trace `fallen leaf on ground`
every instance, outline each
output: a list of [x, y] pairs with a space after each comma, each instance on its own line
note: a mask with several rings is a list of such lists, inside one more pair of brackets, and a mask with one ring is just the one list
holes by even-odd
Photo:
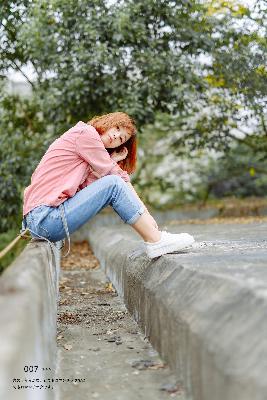
[[137, 369], [139, 370], [152, 369], [156, 369], [165, 368], [166, 366], [166, 364], [160, 363], [154, 362], [156, 361], [148, 360], [139, 360], [132, 363], [132, 367]]
[[158, 364], [152, 365], [147, 368], [154, 370], [155, 370], [163, 368], [166, 368], [166, 364], [162, 363], [160, 363]]
[[105, 289], [106, 292], [115, 292], [115, 289], [113, 287], [111, 282], [110, 282], [106, 284]]
[[68, 344], [65, 344], [64, 347], [66, 350], [71, 350], [72, 349], [72, 345]]

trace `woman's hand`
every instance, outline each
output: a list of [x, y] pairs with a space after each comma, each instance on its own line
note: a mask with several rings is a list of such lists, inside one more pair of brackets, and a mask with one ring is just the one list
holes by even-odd
[[128, 154], [128, 150], [125, 145], [120, 151], [114, 150], [116, 151], [112, 152], [111, 156], [110, 156], [113, 160], [117, 162], [122, 160], [126, 158]]

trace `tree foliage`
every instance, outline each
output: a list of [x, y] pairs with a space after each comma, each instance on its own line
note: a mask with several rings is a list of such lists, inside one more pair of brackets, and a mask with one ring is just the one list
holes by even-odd
[[[183, 0], [178, 2], [171, 0], [128, 0], [112, 2], [101, 0], [15, 0], [2, 2], [0, 6], [0, 74], [4, 79], [9, 68], [23, 73], [31, 84], [33, 93], [31, 100], [25, 100], [2, 94], [0, 131], [2, 144], [1, 155], [1, 188], [4, 204], [1, 213], [12, 216], [18, 206], [23, 184], [29, 184], [29, 177], [47, 143], [79, 120], [87, 121], [93, 115], [120, 110], [127, 112], [136, 119], [141, 134], [146, 123], [154, 124], [157, 113], [164, 113], [166, 124], [162, 135], [171, 135], [174, 126], [180, 133], [172, 138], [172, 149], [178, 156], [188, 146], [189, 151], [204, 148], [229, 151], [232, 140], [237, 140], [234, 133], [239, 132], [238, 139], [256, 153], [266, 147], [266, 56], [266, 2], [258, 0], [252, 9], [235, 0]], [[34, 79], [29, 78], [22, 68], [29, 64], [36, 74]], [[15, 189], [9, 195], [7, 188], [11, 186]]]
[[[139, 156], [141, 163], [137, 173], [132, 181], [145, 202], [157, 208], [175, 207], [190, 202], [196, 202], [205, 203], [208, 199], [234, 195], [240, 198], [254, 196], [265, 196], [267, 187], [267, 173], [266, 142], [262, 136], [252, 135], [246, 140], [237, 138], [229, 142], [227, 151], [219, 147], [209, 146], [199, 143], [196, 149], [192, 138], [196, 134], [195, 129], [201, 129], [202, 125], [198, 127], [198, 120], [204, 121], [203, 117], [187, 119], [171, 118], [169, 114], [163, 113], [157, 113], [155, 122], [144, 126], [140, 143]], [[208, 110], [206, 116], [212, 113]]]
[[[266, 5], [260, 0], [252, 11], [237, 1], [210, 0], [202, 2], [196, 0], [175, 2], [170, 0], [155, 1], [127, 0], [110, 4], [104, 0], [75, 0], [25, 1], [18, 0], [2, 4], [0, 37], [2, 42], [0, 70], [4, 71], [9, 66], [18, 69], [29, 62], [35, 70], [36, 80], [32, 83], [35, 94], [42, 102], [43, 115], [56, 126], [62, 128], [80, 119], [86, 119], [95, 114], [122, 109], [134, 116], [140, 125], [153, 121], [157, 111], [187, 115], [192, 109], [196, 109], [198, 100], [209, 105], [211, 100], [207, 94], [210, 88], [218, 88], [218, 97], [232, 96], [232, 101], [225, 108], [235, 109], [237, 105], [246, 103], [264, 124], [263, 108], [266, 97]], [[201, 63], [199, 57], [204, 56], [212, 61]]]

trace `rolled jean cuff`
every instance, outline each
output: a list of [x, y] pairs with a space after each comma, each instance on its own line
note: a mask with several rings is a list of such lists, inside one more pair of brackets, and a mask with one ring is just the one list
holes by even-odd
[[125, 223], [130, 224], [134, 224], [145, 211], [145, 207], [143, 206], [141, 206], [141, 208], [127, 221], [125, 221]]

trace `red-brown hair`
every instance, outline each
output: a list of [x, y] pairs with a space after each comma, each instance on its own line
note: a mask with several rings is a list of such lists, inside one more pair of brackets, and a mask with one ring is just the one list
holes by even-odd
[[[135, 125], [135, 121], [127, 114], [123, 112], [114, 112], [99, 116], [95, 116], [90, 120], [86, 123], [93, 126], [101, 136], [109, 129], [117, 126], [125, 128], [131, 136], [127, 141], [116, 148], [116, 151], [120, 151], [125, 145], [127, 147], [128, 153], [126, 158], [118, 162], [118, 165], [129, 174], [133, 173], [136, 169], [137, 155], [137, 138], [136, 134], [137, 130]], [[111, 154], [115, 149], [111, 148], [105, 149]]]

